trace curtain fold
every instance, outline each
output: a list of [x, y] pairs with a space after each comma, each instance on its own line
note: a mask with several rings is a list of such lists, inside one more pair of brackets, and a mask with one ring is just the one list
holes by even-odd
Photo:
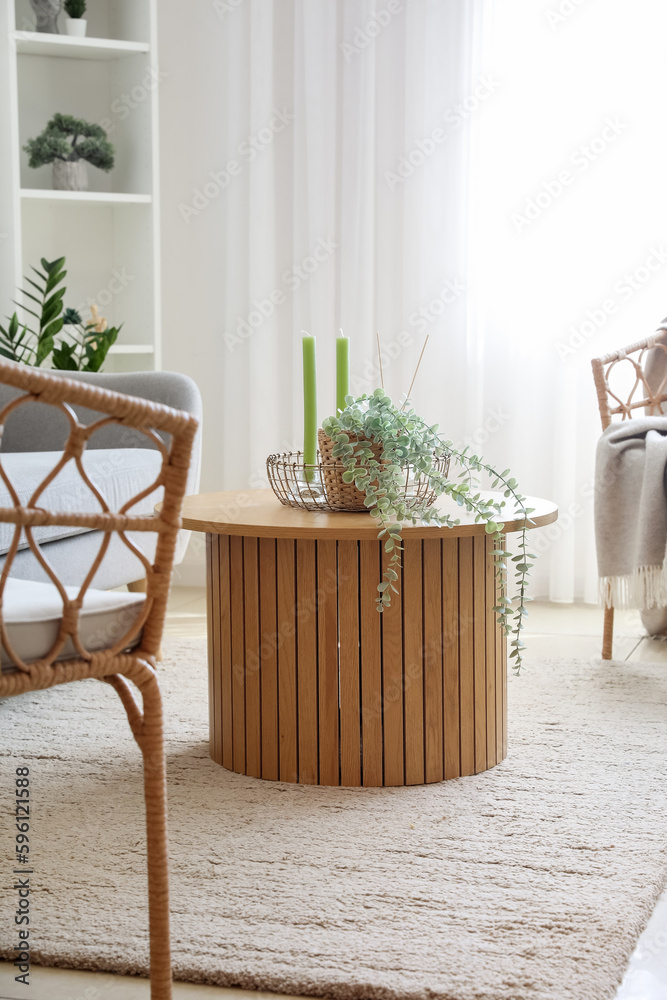
[[[387, 389], [396, 396], [406, 393], [427, 333], [430, 342], [414, 393], [415, 401], [456, 438], [465, 434], [466, 406], [461, 379], [474, 396], [477, 377], [468, 364], [466, 291], [469, 121], [456, 110], [474, 90], [473, 71], [483, 0], [375, 3], [371, 0], [280, 0], [247, 0], [225, 18], [220, 59], [226, 68], [224, 100], [220, 116], [227, 149], [242, 150], [242, 171], [221, 205], [226, 254], [219, 275], [226, 345], [221, 459], [226, 486], [241, 486], [258, 474], [269, 451], [301, 444], [300, 336], [302, 328], [318, 337], [319, 417], [333, 412], [334, 341], [340, 327], [350, 339], [354, 391], [368, 391], [380, 383], [375, 333], [380, 333]], [[275, 129], [275, 112], [286, 118]]]

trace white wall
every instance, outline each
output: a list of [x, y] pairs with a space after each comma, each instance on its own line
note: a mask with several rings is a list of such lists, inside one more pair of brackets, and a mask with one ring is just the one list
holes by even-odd
[[[191, 202], [193, 189], [206, 182], [208, 172], [222, 167], [229, 155], [224, 142], [226, 132], [220, 122], [226, 74], [220, 58], [221, 38], [226, 23], [215, 12], [213, 3], [202, 0], [186, 5], [179, 0], [160, 0], [158, 7], [159, 52], [161, 76], [160, 91], [163, 306], [163, 368], [189, 374], [200, 387], [204, 403], [204, 446], [201, 491], [211, 491], [244, 485], [221, 481], [222, 421], [222, 371], [225, 360], [221, 332], [221, 303], [216, 293], [225, 255], [225, 239], [222, 198], [214, 199], [194, 224], [186, 225], [178, 209], [180, 202]], [[193, 535], [188, 553], [176, 581], [186, 585], [203, 583], [203, 536]]]

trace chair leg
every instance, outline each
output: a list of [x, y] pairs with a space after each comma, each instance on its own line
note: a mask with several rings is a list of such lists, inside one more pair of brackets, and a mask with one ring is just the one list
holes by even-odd
[[[127, 585], [128, 591], [134, 593], [147, 593], [147, 579], [145, 578], [128, 584]], [[162, 646], [160, 646], [156, 653], [156, 659], [160, 662], [163, 658]]]
[[603, 642], [602, 647], [602, 660], [612, 660], [614, 608], [605, 607], [604, 612]]
[[171, 955], [170, 950], [167, 826], [166, 774], [161, 697], [157, 681], [154, 676], [149, 682], [141, 687], [143, 699], [144, 719], [140, 744], [143, 757], [146, 810], [149, 913], [151, 1000], [172, 1000]]

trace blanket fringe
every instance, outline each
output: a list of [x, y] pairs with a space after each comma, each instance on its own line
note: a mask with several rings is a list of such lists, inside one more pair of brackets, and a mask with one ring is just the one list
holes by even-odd
[[600, 577], [599, 586], [600, 603], [607, 608], [649, 610], [654, 608], [667, 606], [667, 560], [663, 566], [651, 566], [637, 567], [632, 573], [620, 576]]

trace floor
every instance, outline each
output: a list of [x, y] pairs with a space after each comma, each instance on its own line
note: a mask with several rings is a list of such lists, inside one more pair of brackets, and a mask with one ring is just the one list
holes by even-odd
[[[31, 971], [31, 985], [27, 988], [14, 982], [14, 970], [10, 964], [0, 962], [0, 1000], [149, 1000], [149, 987], [146, 981], [112, 975], [46, 969], [34, 966]], [[527, 637], [531, 656], [571, 656], [579, 658], [599, 657], [602, 613], [592, 606], [559, 605], [535, 602], [531, 607]], [[667, 891], [661, 898], [634, 954], [616, 1000], [667, 1000]], [[638, 612], [622, 612], [616, 614], [614, 655], [616, 659], [663, 661], [667, 668], [667, 642], [645, 639]], [[206, 634], [206, 610], [204, 592], [195, 589], [175, 588], [171, 595], [166, 634], [177, 636], [202, 636]], [[296, 1000], [282, 995], [176, 983], [174, 989], [174, 1000], [290, 1000]]]

